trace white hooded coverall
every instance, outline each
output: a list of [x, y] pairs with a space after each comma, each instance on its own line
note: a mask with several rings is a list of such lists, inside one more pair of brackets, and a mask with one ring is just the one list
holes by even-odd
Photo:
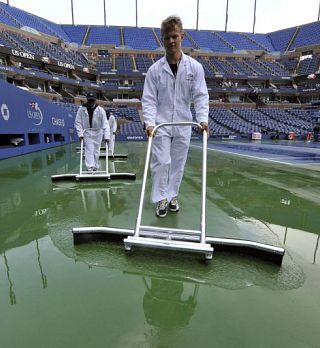
[[[144, 121], [146, 128], [166, 122], [175, 122], [192, 121], [192, 114], [190, 108], [192, 100], [194, 103], [196, 118], [198, 123], [204, 122], [208, 123], [209, 99], [203, 68], [201, 64], [189, 56], [182, 54], [176, 77], [174, 76], [165, 56], [150, 67], [147, 73], [144, 85], [142, 104]], [[166, 198], [170, 201], [174, 196], [175, 198], [178, 194], [183, 175], [185, 163], [187, 158], [191, 135], [191, 127], [187, 126], [179, 126], [169, 127], [159, 128], [153, 140], [151, 164], [152, 184], [151, 201], [155, 203]]]
[[94, 167], [99, 169], [99, 152], [100, 146], [102, 139], [106, 140], [110, 140], [110, 131], [109, 124], [107, 120], [105, 111], [102, 107], [98, 106], [94, 109], [92, 120], [92, 128], [90, 128], [89, 119], [89, 115], [86, 106], [81, 106], [78, 110], [75, 120], [74, 126], [77, 132], [78, 137], [83, 137], [85, 148], [85, 164], [87, 168]]
[[115, 134], [117, 130], [117, 122], [115, 116], [111, 113], [110, 112], [109, 121], [110, 133], [109, 150], [109, 154], [113, 155], [114, 154], [115, 138]]

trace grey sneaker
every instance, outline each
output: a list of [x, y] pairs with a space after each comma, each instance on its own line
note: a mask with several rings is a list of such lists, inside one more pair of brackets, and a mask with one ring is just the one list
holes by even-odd
[[173, 197], [175, 198], [172, 198], [169, 204], [169, 210], [173, 212], [178, 212], [180, 208], [179, 209], [179, 204], [177, 198], [178, 197]]
[[89, 166], [88, 171], [93, 174], [96, 170], [97, 172], [97, 168], [95, 167], [90, 167]]
[[168, 207], [168, 201], [167, 199], [163, 199], [157, 203], [156, 210], [156, 216], [161, 217], [165, 217], [167, 215]]

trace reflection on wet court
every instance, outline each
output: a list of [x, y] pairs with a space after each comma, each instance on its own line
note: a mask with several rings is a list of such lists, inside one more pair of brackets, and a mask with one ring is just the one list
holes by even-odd
[[[208, 152], [207, 200], [207, 233], [211, 236], [245, 239], [285, 247], [286, 251], [281, 267], [261, 259], [240, 253], [216, 252], [210, 265], [202, 264], [197, 255], [169, 252], [162, 250], [136, 250], [132, 256], [125, 255], [122, 243], [99, 243], [74, 246], [71, 231], [74, 226], [108, 226], [133, 229], [137, 213], [146, 143], [118, 143], [120, 151], [128, 154], [128, 160], [110, 162], [110, 172], [136, 172], [136, 181], [86, 182], [51, 182], [50, 176], [78, 171], [79, 159], [75, 146], [67, 146], [1, 161], [0, 174], [0, 215], [2, 224], [0, 236], [0, 303], [3, 319], [0, 329], [2, 347], [21, 347], [28, 341], [28, 347], [101, 347], [185, 347], [204, 346], [211, 342], [226, 347], [319, 346], [318, 327], [320, 308], [315, 305], [320, 299], [319, 211], [320, 203], [319, 172], [316, 167], [290, 166], [212, 150]], [[180, 197], [181, 211], [160, 220], [155, 217], [153, 207], [149, 202], [150, 186], [148, 184], [142, 219], [145, 225], [194, 229], [199, 227], [201, 182], [201, 148], [193, 146], [190, 151]]]

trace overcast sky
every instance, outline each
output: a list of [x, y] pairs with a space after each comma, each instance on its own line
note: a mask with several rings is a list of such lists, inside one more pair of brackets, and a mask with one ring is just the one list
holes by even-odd
[[[320, 0], [257, 0], [255, 33], [264, 33], [312, 22], [317, 21]], [[106, 5], [106, 19], [107, 25], [136, 26], [136, 0], [74, 0], [74, 18], [75, 24], [85, 24], [104, 25], [104, 1]], [[145, 27], [159, 27], [162, 20], [169, 15], [176, 14], [182, 18], [185, 29], [195, 29], [196, 25], [197, 0], [137, 0], [138, 6], [138, 26]], [[71, 0], [9, 0], [9, 4], [60, 24], [72, 24], [71, 5]], [[253, 28], [254, 0], [229, 0], [228, 31], [252, 32]], [[227, 0], [199, 0], [199, 29], [225, 30], [225, 16]], [[8, 1], [0, 0], [5, 3]]]

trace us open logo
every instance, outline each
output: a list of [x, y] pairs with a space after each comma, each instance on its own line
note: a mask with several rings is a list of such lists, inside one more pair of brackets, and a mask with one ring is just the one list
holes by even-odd
[[4, 120], [7, 121], [8, 121], [10, 117], [10, 113], [9, 109], [6, 104], [2, 104], [1, 107], [1, 114]]
[[27, 114], [28, 118], [32, 120], [33, 124], [37, 126], [41, 125], [43, 121], [43, 115], [38, 103], [34, 102], [31, 102], [29, 103], [30, 109], [27, 110]]

